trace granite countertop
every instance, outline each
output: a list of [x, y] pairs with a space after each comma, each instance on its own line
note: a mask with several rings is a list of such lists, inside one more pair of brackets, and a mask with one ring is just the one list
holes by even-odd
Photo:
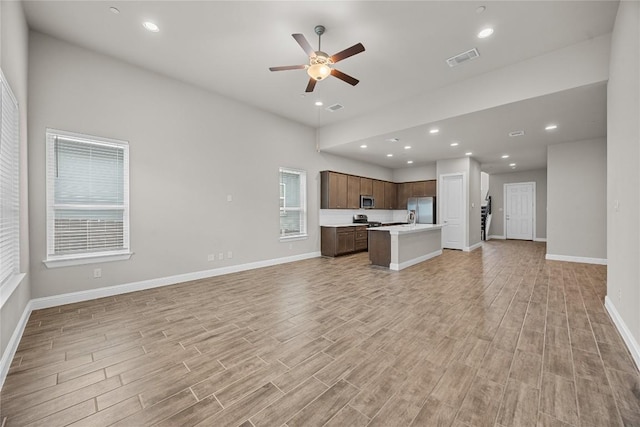
[[421, 232], [435, 230], [440, 230], [443, 226], [443, 224], [417, 224], [413, 225], [407, 224], [402, 225], [388, 226], [369, 228], [369, 230], [376, 231], [381, 231], [388, 232], [391, 234], [405, 234]]

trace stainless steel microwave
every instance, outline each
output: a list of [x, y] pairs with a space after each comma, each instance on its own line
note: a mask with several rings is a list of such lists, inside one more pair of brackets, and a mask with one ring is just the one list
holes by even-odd
[[360, 208], [365, 209], [371, 209], [375, 208], [375, 202], [373, 196], [361, 195], [360, 198]]

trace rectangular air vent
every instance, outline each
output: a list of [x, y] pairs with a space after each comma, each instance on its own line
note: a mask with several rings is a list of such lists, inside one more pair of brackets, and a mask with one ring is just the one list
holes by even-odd
[[522, 130], [517, 130], [519, 131], [515, 131], [509, 132], [509, 136], [511, 137], [515, 137], [522, 136], [526, 133]]
[[344, 106], [336, 103], [336, 104], [331, 105], [326, 108], [327, 111], [334, 112], [344, 108]]
[[461, 53], [450, 58], [446, 60], [447, 64], [451, 67], [454, 67], [462, 63], [475, 58], [479, 57], [478, 49], [474, 48], [470, 50], [462, 53]]

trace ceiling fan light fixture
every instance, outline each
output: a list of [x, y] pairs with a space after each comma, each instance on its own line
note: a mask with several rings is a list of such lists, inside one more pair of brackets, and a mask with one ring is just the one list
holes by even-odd
[[308, 75], [312, 78], [318, 81], [323, 79], [330, 75], [331, 69], [327, 64], [321, 64], [317, 63], [319, 64], [314, 64], [309, 66], [307, 70]]

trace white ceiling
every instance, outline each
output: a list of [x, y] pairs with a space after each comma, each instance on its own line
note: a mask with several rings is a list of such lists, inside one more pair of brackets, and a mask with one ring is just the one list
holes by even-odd
[[[616, 1], [210, 1], [24, 1], [28, 24], [33, 29], [221, 94], [307, 125], [319, 127], [356, 117], [383, 108], [391, 110], [394, 103], [536, 56], [611, 32], [617, 9]], [[519, 168], [546, 164], [546, 155], [541, 154], [548, 143], [603, 136], [606, 132], [603, 117], [606, 106], [603, 86], [551, 95], [502, 108], [447, 120], [448, 129], [437, 137], [443, 147], [412, 151], [416, 165], [455, 155], [445, 144], [448, 138], [458, 138], [477, 155], [485, 170], [490, 168], [496, 154], [511, 148], [513, 141], [503, 139], [502, 129], [525, 128], [530, 130], [520, 144], [536, 143], [518, 152], [524, 157], [518, 163]], [[319, 82], [313, 95], [302, 96], [308, 80], [305, 70], [270, 72], [268, 66], [304, 64], [308, 58], [292, 37], [291, 33], [303, 33], [315, 49], [318, 43], [312, 28], [319, 23], [328, 28], [322, 39], [322, 51], [332, 54], [361, 41], [367, 50], [335, 65], [339, 69], [361, 80], [355, 88], [333, 77]], [[399, 155], [390, 162], [385, 158], [364, 156], [354, 148], [358, 141], [334, 149], [337, 154], [349, 156], [394, 168], [406, 166], [406, 159]], [[553, 136], [535, 139], [539, 126], [552, 117], [539, 114], [543, 111], [557, 111], [559, 119], [567, 120]], [[445, 59], [474, 47], [478, 48], [482, 57], [452, 69], [446, 65]], [[314, 106], [315, 100], [322, 100], [325, 106], [340, 102], [345, 109], [332, 113]], [[495, 27], [494, 36], [483, 40], [476, 38], [477, 31], [488, 25]], [[160, 33], [148, 33], [140, 23], [149, 19], [160, 26]], [[417, 128], [402, 131], [402, 140], [420, 141]], [[481, 4], [487, 6], [483, 14], [475, 11]], [[112, 5], [121, 11], [116, 15], [108, 10]]]

